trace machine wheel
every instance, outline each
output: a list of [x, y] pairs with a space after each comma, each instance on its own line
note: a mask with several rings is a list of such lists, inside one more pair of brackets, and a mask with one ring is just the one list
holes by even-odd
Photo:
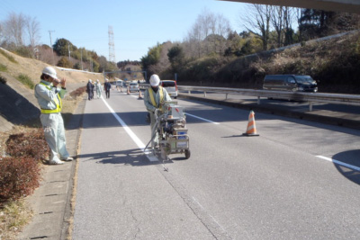
[[188, 149], [186, 150], [185, 151], [185, 158], [188, 159], [190, 158], [191, 153], [189, 149]]

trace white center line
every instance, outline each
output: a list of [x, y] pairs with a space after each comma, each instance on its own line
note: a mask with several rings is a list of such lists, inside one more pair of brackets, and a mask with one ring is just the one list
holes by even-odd
[[185, 115], [193, 117], [207, 122], [212, 123], [217, 125], [221, 123], [216, 122], [206, 119], [193, 115], [186, 112], [185, 111]]
[[108, 108], [115, 118], [125, 130], [132, 139], [137, 145], [145, 154], [148, 159], [152, 162], [157, 161], [159, 161], [159, 159], [155, 156], [148, 150], [145, 151], [145, 145], [134, 133], [126, 124], [115, 112], [106, 101], [102, 96], [101, 98], [105, 104]]
[[360, 171], [360, 167], [359, 167], [349, 164], [342, 162], [341, 161], [330, 158], [323, 156], [319, 155], [315, 157], [320, 158], [334, 163], [338, 165], [339, 165], [352, 169], [356, 171]]

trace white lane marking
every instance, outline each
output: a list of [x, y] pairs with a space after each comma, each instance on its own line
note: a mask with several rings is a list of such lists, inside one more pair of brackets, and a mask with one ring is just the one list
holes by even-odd
[[[218, 226], [225, 232], [226, 232], [226, 231], [222, 225], [214, 218], [211, 214], [207, 213]], [[199, 206], [200, 206], [201, 209], [206, 212], [205, 208], [201, 205], [199, 201], [194, 197], [192, 197], [193, 201]]]
[[185, 115], [186, 115], [199, 119], [207, 122], [212, 123], [217, 125], [221, 123], [216, 122], [206, 119], [193, 115], [186, 112], [185, 111]]
[[335, 164], [343, 166], [357, 171], [360, 171], [360, 167], [359, 167], [349, 164], [342, 162], [341, 161], [330, 158], [323, 156], [319, 155], [315, 157], [319, 158], [335, 163]]
[[152, 162], [157, 161], [159, 161], [159, 159], [155, 156], [148, 150], [145, 151], [145, 144], [143, 144], [143, 143], [126, 124], [115, 112], [106, 101], [102, 96], [101, 98], [105, 104], [108, 108], [115, 118], [125, 130], [132, 139], [137, 145], [145, 154], [148, 159]]

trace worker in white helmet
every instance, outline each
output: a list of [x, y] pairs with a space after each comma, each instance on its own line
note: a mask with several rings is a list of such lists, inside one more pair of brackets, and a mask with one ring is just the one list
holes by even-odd
[[[51, 152], [49, 163], [54, 165], [63, 164], [61, 160], [66, 161], [72, 161], [73, 159], [69, 154], [66, 148], [66, 143], [64, 123], [61, 115], [62, 99], [66, 92], [66, 79], [58, 80], [55, 69], [51, 67], [45, 67], [42, 72], [40, 83], [35, 86], [35, 96], [37, 99], [41, 109], [40, 119], [44, 130], [44, 135]], [[61, 88], [58, 88], [60, 84]]]
[[[144, 93], [144, 103], [148, 112], [149, 112], [150, 118], [150, 122], [151, 130], [152, 130], [154, 126], [156, 121], [155, 110], [157, 109], [161, 109], [161, 108], [165, 101], [170, 101], [172, 100], [165, 88], [159, 86], [160, 82], [160, 79], [158, 75], [154, 74], [150, 77], [150, 86]], [[157, 142], [157, 137], [155, 137], [155, 142]]]
[[96, 94], [97, 92], [97, 97], [98, 99], [101, 98], [102, 94], [102, 86], [99, 80], [97, 79], [95, 84]]
[[94, 84], [93, 86], [92, 81], [93, 80], [89, 79], [87, 84], [86, 86], [86, 90], [88, 94], [88, 100], [89, 100], [93, 99], [94, 95]]
[[111, 85], [108, 79], [106, 77], [104, 87], [106, 98], [110, 98], [110, 93]]

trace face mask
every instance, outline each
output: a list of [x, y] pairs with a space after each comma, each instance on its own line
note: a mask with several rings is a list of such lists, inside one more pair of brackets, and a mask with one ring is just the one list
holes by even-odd
[[156, 94], [159, 88], [158, 87], [158, 86], [151, 86], [151, 87]]

